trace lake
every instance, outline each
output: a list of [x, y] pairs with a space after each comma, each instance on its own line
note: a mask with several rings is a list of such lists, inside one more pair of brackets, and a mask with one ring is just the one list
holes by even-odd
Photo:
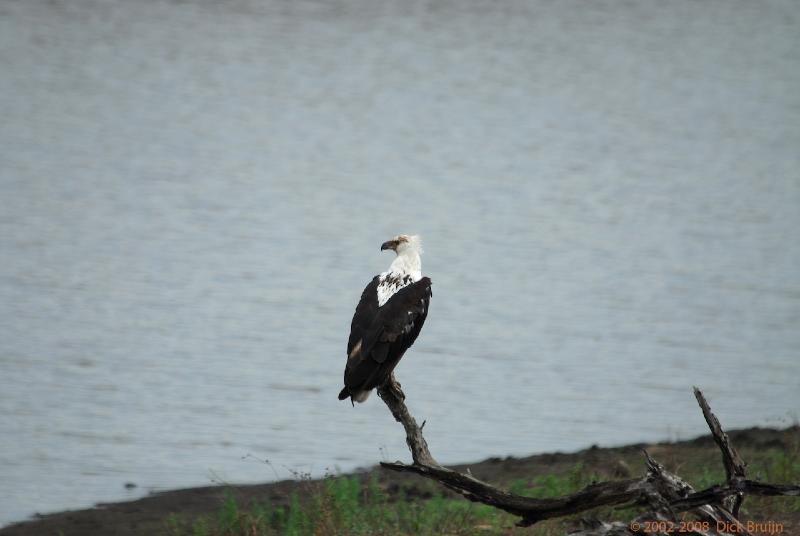
[[425, 241], [422, 272], [433, 279], [433, 301], [423, 333], [397, 369], [411, 410], [422, 421], [433, 455], [446, 464], [490, 457], [693, 437], [707, 430], [690, 388], [700, 386], [725, 427], [785, 426], [797, 421], [800, 392], [800, 4], [790, 1], [481, 1], [100, 1], [6, 1], [0, 11], [0, 525], [34, 514], [138, 497], [151, 491], [221, 482], [246, 483], [367, 466], [382, 460], [409, 459], [402, 430], [376, 396], [357, 408], [338, 400], [351, 316], [364, 285], [392, 261], [379, 245], [396, 233], [420, 233]]

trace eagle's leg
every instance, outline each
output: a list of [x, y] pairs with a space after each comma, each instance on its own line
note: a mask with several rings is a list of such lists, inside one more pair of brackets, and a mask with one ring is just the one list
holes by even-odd
[[405, 400], [405, 395], [401, 389], [401, 385], [396, 379], [393, 372], [386, 383], [387, 388], [399, 399], [403, 401]]

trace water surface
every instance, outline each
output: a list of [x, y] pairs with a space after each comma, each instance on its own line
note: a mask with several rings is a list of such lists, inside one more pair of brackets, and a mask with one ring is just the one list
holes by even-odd
[[289, 476], [290, 470], [315, 474], [408, 457], [401, 430], [377, 398], [356, 408], [338, 400], [350, 318], [363, 286], [392, 260], [378, 246], [397, 232], [421, 233], [425, 240], [424, 272], [435, 282], [431, 312], [423, 334], [397, 370], [412, 411], [423, 420], [433, 453], [445, 463], [630, 442], [686, 438], [706, 430], [690, 386], [701, 385], [726, 428], [786, 425], [798, 415], [800, 380], [800, 9], [795, 2], [702, 1], [574, 2], [285, 2], [33, 1], [0, 3], [0, 509], [0, 524], [45, 512], [215, 481], [254, 482]]

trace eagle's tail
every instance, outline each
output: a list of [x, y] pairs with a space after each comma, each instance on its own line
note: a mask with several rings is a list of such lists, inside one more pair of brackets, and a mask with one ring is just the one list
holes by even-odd
[[351, 392], [346, 386], [338, 395], [339, 400], [343, 400], [349, 397], [351, 398], [351, 403], [357, 402], [362, 403], [368, 398], [371, 393], [371, 389], [367, 390]]

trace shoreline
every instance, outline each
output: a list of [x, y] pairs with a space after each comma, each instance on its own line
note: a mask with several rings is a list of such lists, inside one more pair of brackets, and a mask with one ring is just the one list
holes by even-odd
[[[173, 514], [189, 518], [212, 513], [219, 508], [228, 493], [244, 504], [260, 503], [287, 504], [292, 493], [304, 494], [304, 486], [322, 479], [309, 480], [285, 480], [261, 484], [239, 485], [216, 485], [157, 492], [136, 500], [112, 503], [99, 503], [92, 508], [65, 511], [41, 515], [0, 528], [0, 536], [25, 536], [49, 534], [72, 536], [87, 534], [111, 534], [123, 536], [167, 534], [166, 520]], [[624, 478], [644, 473], [641, 451], [645, 447], [650, 454], [667, 465], [684, 465], [688, 462], [713, 471], [722, 470], [719, 453], [710, 435], [704, 435], [693, 439], [675, 442], [640, 443], [619, 447], [601, 448], [594, 446], [572, 453], [548, 453], [522, 457], [489, 458], [480, 462], [452, 466], [461, 470], [469, 469], [477, 478], [505, 487], [517, 479], [528, 479], [538, 475], [568, 472], [578, 464], [601, 472], [609, 478]], [[784, 429], [762, 428], [755, 427], [727, 432], [732, 442], [746, 460], [772, 452], [788, 452], [800, 446], [800, 426], [796, 425]], [[425, 499], [431, 496], [431, 484], [416, 476], [388, 472], [376, 466], [361, 472], [348, 473], [364, 479], [375, 477], [387, 491], [404, 489], [401, 500]], [[800, 507], [782, 520], [788, 524], [785, 534], [800, 534]]]

